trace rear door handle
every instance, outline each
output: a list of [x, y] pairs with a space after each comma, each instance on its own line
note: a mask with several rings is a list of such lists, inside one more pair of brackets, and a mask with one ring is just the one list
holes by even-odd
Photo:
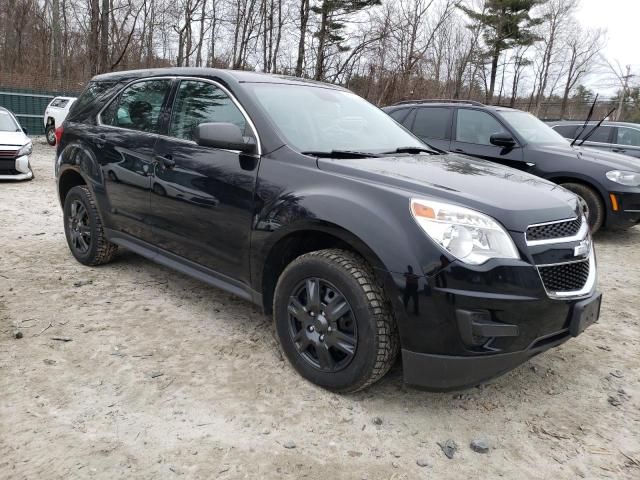
[[173, 159], [172, 155], [168, 154], [167, 155], [161, 156], [160, 155], [156, 156], [156, 158], [165, 168], [169, 168], [170, 169], [174, 167], [175, 167], [176, 163]]
[[612, 151], [616, 153], [622, 153], [626, 152], [626, 149], [618, 148], [613, 148]]
[[464, 153], [466, 153], [463, 149], [457, 148], [453, 150], [453, 152], [458, 153], [466, 154]]

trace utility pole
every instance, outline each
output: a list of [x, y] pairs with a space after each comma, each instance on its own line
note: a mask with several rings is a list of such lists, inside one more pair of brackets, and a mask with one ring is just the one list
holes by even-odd
[[623, 88], [620, 97], [618, 107], [615, 114], [615, 121], [619, 120], [621, 116], [623, 111], [626, 94], [628, 87], [629, 79], [635, 76], [630, 73], [631, 67], [630, 65], [626, 65], [626, 75], [619, 78], [623, 83]]

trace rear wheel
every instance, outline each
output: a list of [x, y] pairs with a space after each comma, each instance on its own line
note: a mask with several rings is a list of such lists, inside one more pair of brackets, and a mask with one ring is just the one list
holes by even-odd
[[592, 188], [582, 184], [576, 183], [563, 183], [561, 186], [575, 193], [579, 198], [581, 206], [588, 221], [589, 226], [592, 233], [597, 232], [602, 226], [605, 216], [605, 210], [604, 205], [598, 193]]
[[92, 266], [108, 263], [116, 254], [117, 246], [106, 239], [99, 214], [91, 192], [87, 186], [83, 185], [72, 188], [66, 196], [64, 204], [64, 221], [65, 235], [70, 249], [74, 257], [82, 264]]
[[47, 143], [52, 146], [56, 145], [55, 127], [52, 123], [46, 127], [45, 133], [47, 142]]
[[382, 288], [377, 285], [372, 269], [362, 258], [348, 251], [332, 249], [313, 252], [299, 257], [288, 266], [279, 278], [274, 297], [274, 317], [277, 333], [284, 352], [295, 369], [305, 378], [327, 389], [340, 392], [352, 392], [365, 388], [381, 378], [393, 364], [398, 350], [398, 339], [392, 314]]

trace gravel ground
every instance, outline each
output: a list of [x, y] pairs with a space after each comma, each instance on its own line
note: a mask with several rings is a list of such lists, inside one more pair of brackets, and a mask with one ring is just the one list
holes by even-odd
[[[34, 150], [35, 181], [0, 185], [0, 479], [114, 478], [285, 478], [380, 479], [458, 478], [640, 478], [640, 229], [596, 237], [603, 301], [601, 321], [576, 338], [483, 387], [445, 394], [423, 392], [403, 386], [399, 364], [380, 383], [356, 395], [339, 396], [319, 389], [300, 378], [284, 360], [275, 341], [270, 320], [246, 302], [124, 251], [109, 265], [93, 269], [77, 264], [66, 247], [52, 173], [53, 149], [38, 138]], [[458, 445], [452, 460], [444, 456], [444, 447]]]

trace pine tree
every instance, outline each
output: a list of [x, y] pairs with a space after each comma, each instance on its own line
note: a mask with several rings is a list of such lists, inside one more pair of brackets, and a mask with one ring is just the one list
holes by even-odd
[[531, 18], [531, 10], [536, 6], [545, 2], [547, 0], [486, 0], [485, 7], [480, 13], [464, 6], [459, 6], [469, 17], [483, 28], [483, 34], [487, 50], [487, 54], [491, 61], [490, 87], [486, 95], [488, 103], [492, 101], [494, 93], [497, 70], [500, 56], [503, 51], [519, 46], [531, 45], [539, 39], [532, 31], [533, 27], [542, 23], [543, 18]]
[[315, 80], [322, 80], [325, 72], [326, 54], [327, 48], [331, 46], [335, 46], [340, 53], [350, 49], [342, 43], [345, 39], [342, 33], [346, 24], [340, 20], [346, 15], [354, 13], [381, 3], [381, 0], [323, 0], [320, 5], [311, 7], [311, 11], [321, 17], [319, 30], [315, 35], [318, 39], [315, 76]]

